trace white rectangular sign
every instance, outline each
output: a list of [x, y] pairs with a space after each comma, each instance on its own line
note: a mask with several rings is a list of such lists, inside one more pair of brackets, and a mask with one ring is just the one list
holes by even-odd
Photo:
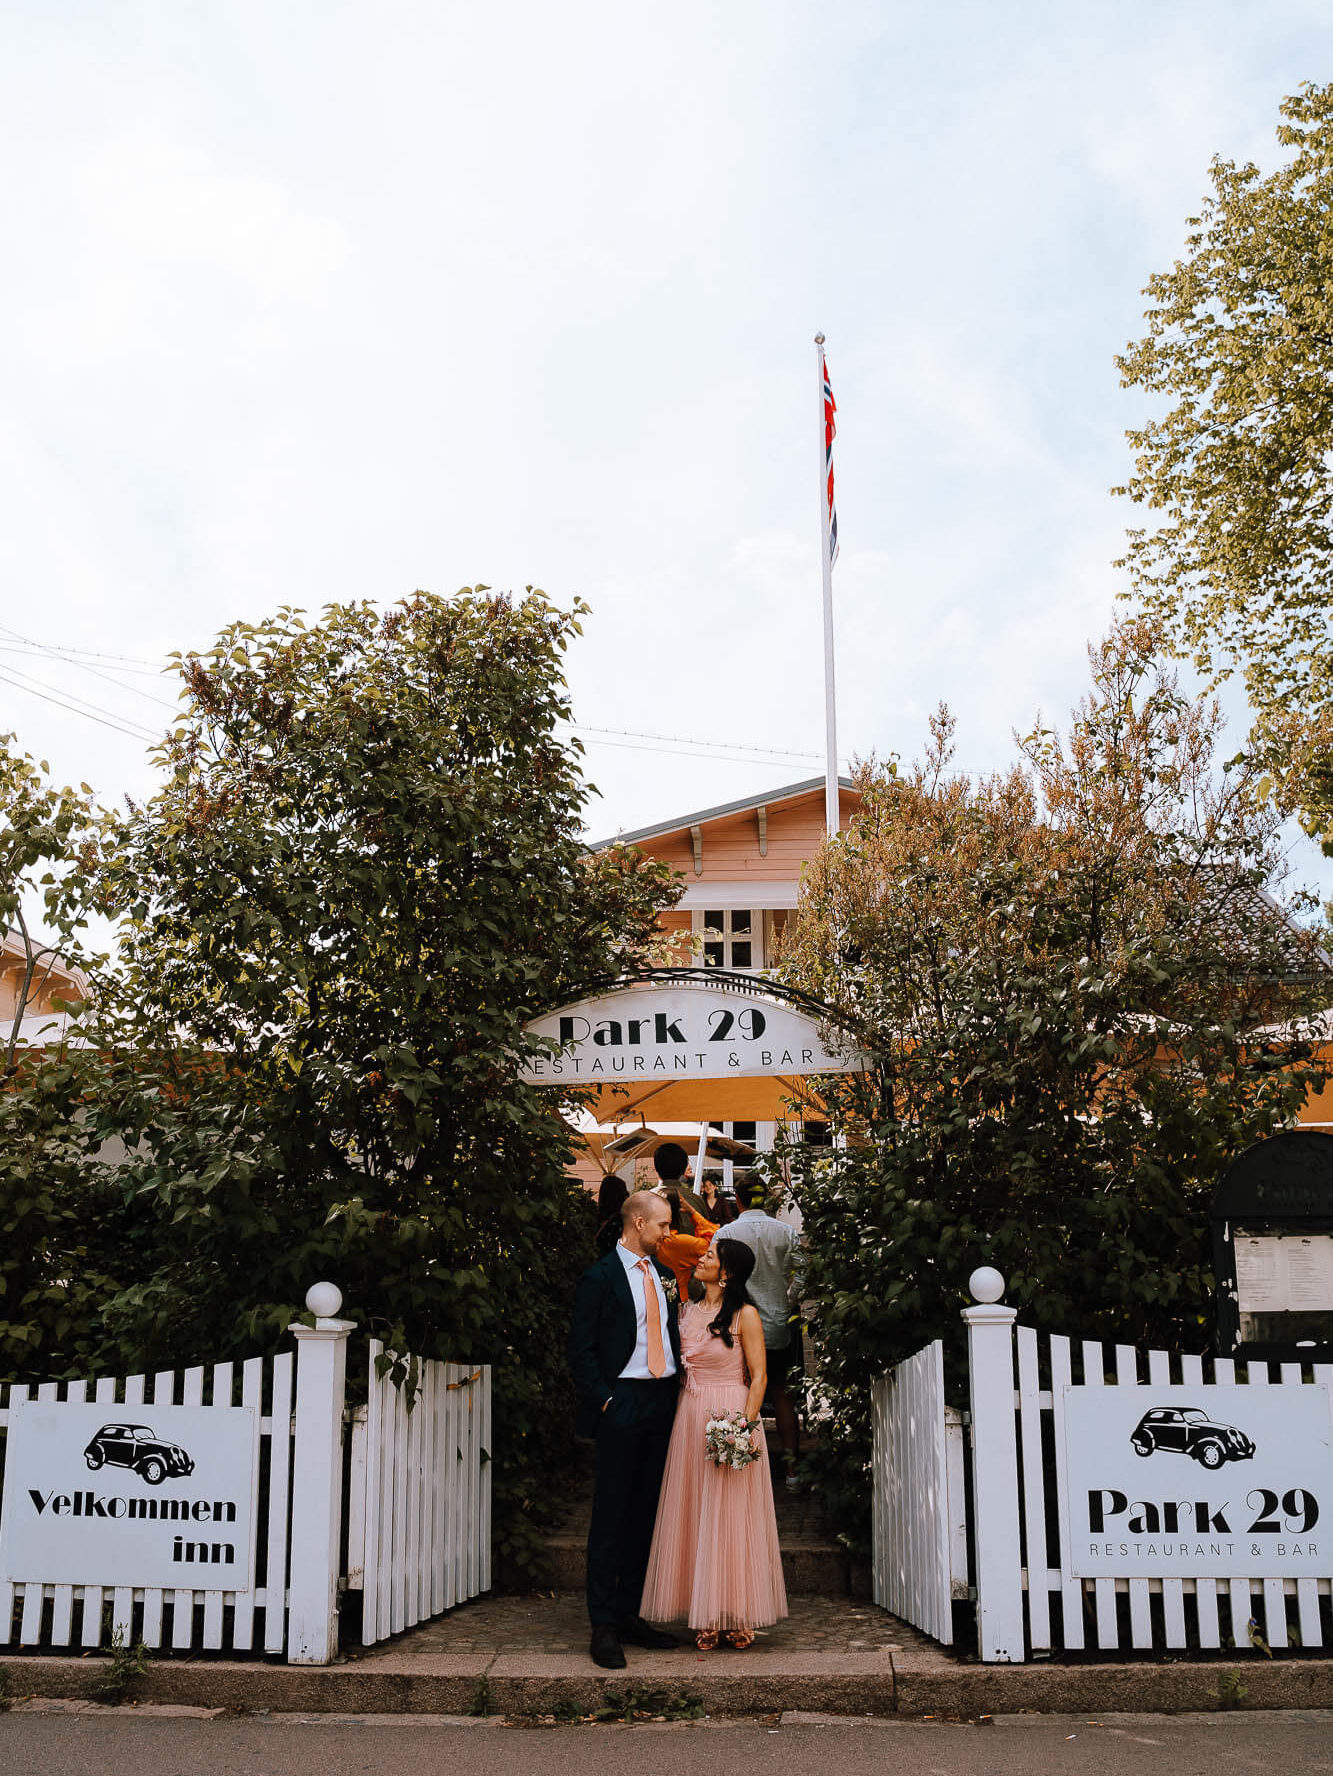
[[251, 1407], [123, 1406], [26, 1400], [11, 1403], [0, 1514], [0, 1581], [245, 1592], [253, 1589], [255, 1500], [258, 1468], [258, 1416]]
[[528, 1032], [560, 1043], [560, 1052], [533, 1057], [524, 1064], [522, 1077], [541, 1084], [596, 1084], [634, 1079], [665, 1084], [676, 1078], [707, 1079], [765, 1076], [804, 1076], [860, 1069], [865, 1063], [857, 1053], [827, 1050], [814, 1017], [774, 998], [712, 988], [705, 982], [662, 987], [639, 985], [618, 989], [538, 1018], [527, 1026]]
[[1070, 1387], [1063, 1388], [1065, 1480], [1069, 1520], [1068, 1577], [1312, 1577], [1333, 1575], [1333, 1423], [1326, 1385]]

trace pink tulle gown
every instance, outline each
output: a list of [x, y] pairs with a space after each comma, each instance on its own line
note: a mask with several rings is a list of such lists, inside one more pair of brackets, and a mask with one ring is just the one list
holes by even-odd
[[680, 1338], [685, 1371], [668, 1452], [641, 1608], [645, 1618], [667, 1622], [686, 1618], [691, 1630], [755, 1628], [771, 1624], [788, 1615], [767, 1453], [740, 1471], [716, 1467], [704, 1457], [705, 1423], [710, 1416], [745, 1410], [747, 1389], [739, 1335], [730, 1348], [706, 1329], [712, 1313], [696, 1303], [681, 1307]]

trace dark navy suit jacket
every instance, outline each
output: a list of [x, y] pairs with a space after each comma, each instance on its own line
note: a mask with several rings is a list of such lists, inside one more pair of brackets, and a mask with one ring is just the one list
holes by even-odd
[[[583, 1273], [576, 1295], [568, 1351], [570, 1367], [579, 1398], [577, 1430], [584, 1435], [595, 1435], [602, 1409], [612, 1393], [621, 1371], [633, 1356], [637, 1332], [637, 1306], [618, 1246]], [[675, 1280], [669, 1270], [652, 1260], [667, 1293], [667, 1323], [678, 1379], [681, 1366]]]

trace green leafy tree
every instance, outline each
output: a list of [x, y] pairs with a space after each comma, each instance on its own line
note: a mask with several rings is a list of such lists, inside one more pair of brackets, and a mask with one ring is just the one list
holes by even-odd
[[1200, 1350], [1212, 1336], [1207, 1201], [1224, 1166], [1242, 1147], [1288, 1123], [1321, 1073], [1309, 1045], [1257, 1033], [1309, 1008], [1325, 987], [1323, 957], [1263, 893], [1273, 868], [1273, 828], [1243, 774], [1213, 772], [1218, 713], [1198, 705], [1152, 664], [1150, 632], [1141, 623], [1120, 629], [1093, 657], [1094, 687], [1065, 738], [1040, 729], [1025, 744], [1025, 765], [976, 783], [949, 770], [951, 719], [940, 712], [926, 761], [905, 773], [870, 767], [860, 774], [864, 802], [847, 837], [824, 847], [812, 866], [785, 954], [784, 973], [831, 1005], [858, 1031], [873, 1068], [844, 1082], [837, 1108], [850, 1144], [815, 1165], [799, 1185], [831, 1435], [822, 1439], [826, 1481], [850, 1523], [864, 1525], [869, 1380], [935, 1336], [946, 1339], [958, 1385], [966, 1277], [981, 1262], [997, 1266], [1026, 1324], [1085, 1337]]
[[1152, 526], [1130, 531], [1127, 565], [1146, 612], [1159, 621], [1169, 642], [1216, 683], [1239, 669], [1256, 717], [1252, 745], [1284, 807], [1299, 809], [1310, 831], [1327, 837], [1333, 829], [1333, 663], [1329, 587], [1333, 572], [1333, 210], [1333, 84], [1306, 86], [1282, 103], [1277, 137], [1287, 156], [1273, 173], [1218, 157], [1211, 165], [1212, 191], [1190, 222], [1184, 257], [1148, 283], [1147, 331], [1118, 361], [1124, 382], [1168, 402], [1165, 412], [1128, 436], [1138, 456], [1124, 493], [1155, 516]]
[[477, 587], [448, 600], [419, 594], [383, 616], [367, 605], [332, 606], [309, 628], [296, 611], [227, 629], [210, 652], [182, 660], [187, 713], [162, 747], [163, 787], [123, 819], [105, 870], [106, 891], [122, 922], [118, 988], [104, 1000], [98, 1041], [119, 1059], [108, 1119], [134, 1138], [120, 1175], [127, 1212], [125, 1280], [102, 1310], [106, 1339], [142, 1367], [249, 1351], [274, 1342], [320, 1276], [338, 1281], [350, 1311], [400, 1351], [496, 1364], [496, 1523], [500, 1555], [524, 1561], [570, 1431], [562, 1350], [571, 1289], [589, 1250], [586, 1205], [566, 1177], [570, 1133], [550, 1095], [520, 1082], [525, 1020], [642, 952], [656, 937], [655, 910], [673, 897], [667, 873], [623, 850], [589, 860], [579, 837], [585, 794], [577, 746], [558, 731], [570, 716], [560, 661], [583, 607], [566, 616], [535, 591], [517, 601]]
[[43, 1018], [57, 964], [95, 969], [99, 961], [87, 949], [87, 928], [95, 907], [101, 819], [88, 788], [56, 787], [46, 766], [15, 750], [12, 736], [0, 736], [0, 935], [8, 931], [15, 967], [5, 974], [13, 999], [6, 1002], [0, 1060], [0, 1373], [29, 1375], [57, 1351], [67, 1360], [93, 1350], [100, 1303], [116, 1286], [98, 1216], [89, 1216], [89, 1183], [97, 1173], [102, 1134], [90, 1107], [97, 1099], [102, 1064], [96, 1053], [54, 1038], [56, 1017]]

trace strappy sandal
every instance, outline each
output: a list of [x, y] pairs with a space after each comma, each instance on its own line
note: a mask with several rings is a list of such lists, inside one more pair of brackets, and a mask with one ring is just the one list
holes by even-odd
[[744, 1651], [753, 1645], [755, 1638], [755, 1632], [748, 1628], [728, 1630], [724, 1636], [727, 1644], [737, 1651]]
[[702, 1629], [696, 1632], [695, 1639], [697, 1649], [701, 1652], [707, 1652], [716, 1650], [719, 1644], [719, 1631], [714, 1629]]

